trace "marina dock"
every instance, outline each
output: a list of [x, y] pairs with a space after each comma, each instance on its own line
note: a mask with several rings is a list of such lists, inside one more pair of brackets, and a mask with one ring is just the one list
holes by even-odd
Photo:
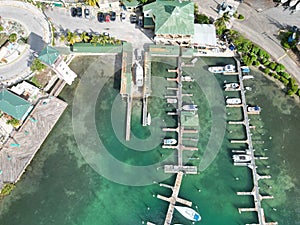
[[247, 139], [243, 141], [237, 140], [231, 140], [231, 143], [244, 143], [248, 145], [248, 153], [251, 157], [251, 161], [248, 163], [234, 163], [234, 165], [239, 166], [247, 166], [251, 169], [253, 182], [254, 186], [251, 192], [238, 192], [237, 195], [249, 195], [253, 196], [255, 208], [238, 208], [239, 213], [249, 211], [253, 211], [257, 212], [258, 220], [259, 223], [256, 225], [277, 225], [277, 222], [266, 222], [264, 211], [261, 202], [264, 199], [270, 199], [274, 196], [266, 196], [264, 197], [260, 195], [259, 189], [259, 185], [258, 181], [265, 178], [267, 179], [271, 177], [268, 175], [262, 176], [258, 174], [257, 169], [255, 162], [256, 156], [255, 158], [254, 151], [255, 151], [253, 147], [250, 128], [246, 102], [245, 91], [243, 83], [243, 79], [239, 61], [236, 60], [238, 71], [238, 75], [241, 91], [241, 95], [243, 114], [244, 117], [243, 124], [245, 126]]
[[51, 96], [50, 97], [39, 100], [35, 107], [19, 129], [12, 133], [0, 152], [0, 162], [2, 174], [0, 174], [0, 190], [5, 183], [16, 183], [20, 178], [31, 161], [57, 122], [67, 106], [67, 103], [55, 97]]

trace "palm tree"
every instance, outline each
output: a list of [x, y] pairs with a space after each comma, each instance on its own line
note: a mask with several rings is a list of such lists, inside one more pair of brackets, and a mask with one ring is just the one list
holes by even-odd
[[227, 12], [223, 14], [221, 18], [222, 18], [222, 19], [225, 23], [230, 21], [230, 17], [228, 12]]
[[98, 2], [98, 0], [86, 0], [86, 4], [87, 4], [91, 6], [95, 6]]
[[114, 45], [116, 41], [114, 37], [110, 37], [108, 41], [110, 44]]
[[85, 43], [89, 41], [90, 39], [90, 38], [87, 33], [88, 32], [84, 32], [82, 33], [81, 33], [80, 37], [82, 42], [86, 42]]
[[79, 37], [77, 33], [73, 32], [75, 33], [68, 31], [67, 38], [68, 43], [71, 45], [72, 45], [77, 42], [80, 37]]
[[95, 35], [93, 35], [91, 41], [90, 39], [90, 43], [94, 43], [94, 46], [96, 46], [96, 45], [99, 41], [99, 36]]
[[115, 44], [119, 45], [122, 44], [122, 41], [118, 39], [115, 41]]

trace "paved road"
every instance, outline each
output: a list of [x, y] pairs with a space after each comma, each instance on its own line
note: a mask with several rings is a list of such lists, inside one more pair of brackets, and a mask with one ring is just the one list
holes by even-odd
[[241, 4], [238, 9], [239, 12], [244, 15], [246, 19], [243, 21], [234, 20], [232, 28], [238, 31], [244, 35], [248, 38], [262, 47], [272, 55], [275, 60], [285, 65], [287, 71], [291, 74], [300, 82], [300, 72], [299, 67], [289, 56], [285, 55], [285, 50], [281, 47], [280, 42], [277, 38], [278, 31], [287, 27], [296, 25], [296, 26], [300, 27], [300, 16], [295, 14], [290, 14], [291, 11], [285, 10], [281, 7], [273, 7], [262, 12], [258, 12], [246, 4]]
[[18, 80], [22, 77], [26, 77], [30, 72], [28, 64], [31, 54], [30, 48], [36, 51], [41, 50], [43, 44], [50, 42], [50, 32], [48, 24], [44, 16], [38, 9], [27, 3], [16, 1], [0, 1], [0, 16], [4, 18], [15, 20], [23, 25], [30, 35], [29, 42], [30, 45], [26, 52], [13, 62], [6, 66], [0, 66], [0, 81], [14, 80]]
[[55, 8], [52, 10], [46, 10], [45, 14], [52, 19], [51, 20], [59, 30], [59, 29], [82, 32], [84, 31], [91, 32], [96, 32], [100, 33], [107, 32], [112, 36], [118, 38], [116, 39], [125, 40], [132, 43], [134, 49], [143, 49], [146, 44], [146, 46], [152, 43], [153, 33], [149, 30], [140, 29], [137, 25], [130, 23], [129, 18], [130, 13], [128, 11], [124, 22], [120, 21], [119, 12], [117, 12], [117, 17], [115, 21], [100, 23], [97, 21], [96, 14], [99, 9], [92, 11], [92, 18], [88, 20], [84, 18], [72, 17], [70, 14], [70, 9], [62, 8]]
[[[299, 67], [289, 56], [285, 55], [285, 50], [281, 47], [280, 42], [277, 38], [278, 31], [287, 26], [296, 26], [300, 27], [300, 17], [299, 12], [291, 15], [289, 10], [284, 10], [283, 6], [273, 7], [274, 3], [269, 3], [269, 5], [263, 4], [257, 5], [254, 0], [246, 0], [245, 3], [240, 4], [237, 11], [245, 16], [245, 21], [233, 20], [231, 24], [232, 28], [238, 31], [255, 43], [262, 47], [272, 55], [276, 61], [278, 58], [280, 63], [284, 64], [288, 72], [294, 76], [300, 84], [300, 72]], [[199, 6], [199, 11], [215, 19], [219, 16], [216, 11], [217, 6], [223, 1], [221, 0], [194, 0]], [[261, 12], [257, 11], [257, 7], [266, 9]]]

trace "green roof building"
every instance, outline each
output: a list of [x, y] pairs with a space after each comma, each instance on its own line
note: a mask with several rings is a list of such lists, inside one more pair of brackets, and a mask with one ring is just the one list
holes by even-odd
[[0, 110], [5, 113], [13, 117], [18, 120], [24, 120], [27, 116], [33, 107], [29, 102], [22, 98], [5, 89], [2, 89], [0, 92]]
[[45, 64], [49, 65], [50, 66], [54, 64], [59, 57], [60, 54], [59, 51], [58, 51], [50, 46], [48, 46], [44, 48], [40, 53], [38, 57], [39, 60]]
[[194, 34], [194, 3], [189, 1], [167, 0], [157, 0], [157, 1], [146, 5], [143, 7], [144, 21], [144, 28], [154, 28], [155, 36], [156, 34], [155, 41], [158, 42], [166, 42], [189, 43], [191, 40], [191, 38]]

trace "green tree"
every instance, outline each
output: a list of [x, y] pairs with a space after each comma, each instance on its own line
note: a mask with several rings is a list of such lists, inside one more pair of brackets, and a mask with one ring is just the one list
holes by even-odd
[[12, 125], [14, 127], [18, 127], [20, 125], [19, 120], [18, 120], [14, 118], [13, 118], [9, 120], [8, 119], [6, 123]]
[[31, 71], [40, 71], [46, 68], [46, 67], [47, 66], [42, 63], [41, 62], [38, 58], [35, 58], [32, 63], [31, 68], [30, 66]]
[[99, 40], [99, 36], [95, 35], [93, 35], [91, 41], [90, 39], [90, 43], [93, 43], [95, 47], [96, 45], [97, 44]]
[[273, 70], [275, 70], [275, 68], [277, 64], [275, 62], [271, 62], [269, 65], [269, 68]]
[[17, 34], [15, 33], [13, 33], [9, 35], [9, 41], [11, 42], [15, 42], [17, 39]]
[[264, 71], [265, 74], [269, 74], [270, 73], [270, 69], [269, 68], [265, 68]]
[[276, 72], [280, 72], [285, 70], [285, 69], [284, 65], [279, 63], [279, 65], [278, 63], [275, 69]]
[[68, 43], [71, 45], [72, 45], [77, 42], [78, 38], [79, 40], [80, 38], [77, 33], [68, 31], [67, 38]]
[[86, 43], [89, 42], [90, 38], [88, 34], [86, 33], [88, 32], [85, 32], [81, 33], [80, 37], [81, 41]]
[[96, 0], [86, 0], [86, 4], [90, 5], [91, 6], [96, 6], [96, 5], [98, 1]]

